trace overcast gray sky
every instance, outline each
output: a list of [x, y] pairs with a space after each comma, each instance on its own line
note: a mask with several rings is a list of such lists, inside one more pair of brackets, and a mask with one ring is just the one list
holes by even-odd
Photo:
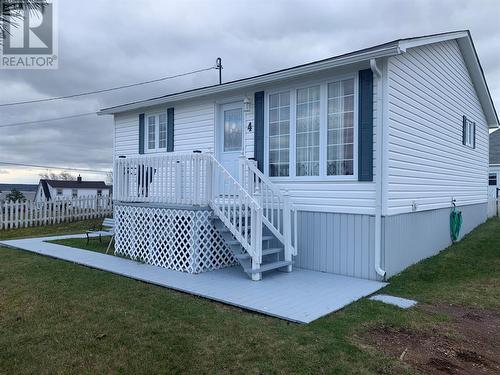
[[[211, 66], [219, 55], [223, 60], [223, 78], [227, 81], [321, 59], [400, 38], [470, 28], [496, 107], [500, 109], [500, 0], [361, 1], [345, 0], [325, 1], [257, 1], [209, 1], [97, 0], [90, 2], [71, 0], [58, 0], [59, 40], [59, 70], [0, 70], [0, 103], [63, 95], [147, 80]], [[110, 169], [112, 149], [112, 118], [93, 116], [30, 126], [0, 128], [0, 161], [98, 169]], [[146, 86], [83, 98], [0, 109], [0, 124], [49, 118], [99, 110], [103, 107], [151, 97], [217, 82], [217, 71], [210, 71], [195, 75]], [[15, 169], [0, 165], [0, 182], [37, 183], [40, 170], [23, 168]], [[98, 177], [81, 173], [86, 178]]]

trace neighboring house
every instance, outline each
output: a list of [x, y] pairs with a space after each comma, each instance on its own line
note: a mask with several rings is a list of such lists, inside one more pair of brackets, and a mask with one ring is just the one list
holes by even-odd
[[41, 179], [37, 188], [36, 197], [36, 201], [40, 202], [44, 201], [62, 199], [68, 199], [80, 197], [99, 196], [109, 196], [111, 191], [111, 186], [106, 185], [104, 181], [83, 181], [79, 175], [77, 180], [68, 181], [64, 180], [57, 180]]
[[153, 264], [187, 272], [202, 272], [240, 262], [253, 280], [260, 280], [263, 271], [274, 269], [291, 271], [292, 260], [297, 267], [370, 279], [379, 279], [396, 274], [411, 264], [435, 254], [450, 244], [450, 211], [454, 203], [463, 214], [462, 237], [487, 219], [488, 129], [498, 127], [499, 121], [469, 31], [460, 31], [398, 40], [336, 57], [252, 77], [104, 109], [99, 114], [114, 114], [114, 191], [116, 230], [116, 252]]
[[37, 189], [39, 185], [33, 184], [14, 184], [0, 183], [0, 202], [5, 200], [6, 196], [14, 189], [20, 191], [24, 196], [26, 200], [33, 200], [36, 194]]
[[497, 130], [489, 134], [489, 174], [488, 178], [489, 192], [489, 216], [494, 216], [499, 214], [498, 204], [499, 206], [498, 198], [500, 194], [500, 131]]
[[494, 186], [500, 189], [500, 131], [495, 131], [489, 134], [489, 181], [489, 186]]

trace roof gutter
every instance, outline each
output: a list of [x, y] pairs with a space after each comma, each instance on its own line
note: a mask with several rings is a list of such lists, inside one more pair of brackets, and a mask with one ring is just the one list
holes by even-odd
[[357, 63], [373, 59], [395, 55], [400, 53], [398, 43], [371, 51], [361, 52], [357, 54], [335, 58], [267, 74], [227, 83], [165, 96], [157, 98], [103, 109], [96, 114], [103, 115], [114, 114], [131, 111], [141, 108], [165, 104], [178, 101], [206, 96], [249, 87], [266, 85], [278, 81], [301, 76], [346, 65]]
[[381, 268], [382, 231], [382, 198], [383, 178], [382, 167], [383, 149], [382, 145], [383, 141], [383, 123], [382, 119], [383, 93], [382, 73], [377, 64], [376, 60], [374, 58], [370, 60], [370, 67], [376, 79], [377, 87], [376, 93], [377, 111], [376, 137], [377, 155], [375, 162], [376, 164], [375, 168], [376, 172], [375, 177], [376, 181], [375, 218], [375, 241], [374, 248], [375, 270], [385, 281], [386, 271]]

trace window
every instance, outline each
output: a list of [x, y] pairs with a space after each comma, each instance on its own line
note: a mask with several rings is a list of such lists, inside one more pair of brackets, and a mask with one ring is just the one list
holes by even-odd
[[296, 111], [296, 176], [319, 176], [320, 120], [320, 86], [300, 89], [297, 90]]
[[327, 162], [326, 167], [327, 171], [327, 175], [353, 175], [354, 171], [354, 79], [347, 79], [328, 84], [327, 137]]
[[78, 190], [76, 189], [72, 189], [72, 198], [74, 198], [78, 197]]
[[326, 80], [301, 87], [292, 87], [269, 93], [267, 97], [266, 121], [267, 129], [266, 155], [267, 159], [266, 172], [270, 177], [288, 177], [305, 179], [351, 180], [356, 178], [357, 170], [357, 108], [358, 82], [356, 76], [346, 76], [333, 80]]
[[156, 131], [156, 127], [155, 123], [156, 117], [154, 116], [148, 116], [148, 149], [154, 149], [156, 145], [155, 141]]
[[470, 120], [465, 116], [463, 116], [463, 134], [462, 138], [463, 140], [463, 144], [469, 147], [474, 148], [475, 148], [475, 123]]
[[102, 196], [102, 190], [97, 190], [97, 196]]
[[58, 196], [63, 195], [63, 189], [61, 188], [57, 188], [56, 193]]
[[166, 150], [167, 144], [167, 117], [166, 113], [159, 113], [161, 114], [149, 115], [147, 117], [147, 124], [145, 144], [145, 149], [149, 152], [155, 152], [159, 150]]
[[241, 107], [224, 111], [224, 152], [238, 151], [242, 150], [243, 134], [243, 116]]
[[167, 117], [165, 113], [159, 115], [159, 148], [166, 148], [167, 146], [166, 142], [167, 136]]
[[497, 174], [495, 173], [491, 173], [489, 174], [489, 178], [488, 180], [489, 186], [497, 186]]
[[289, 145], [290, 139], [290, 91], [269, 95], [269, 176], [289, 176], [289, 163], [290, 149]]

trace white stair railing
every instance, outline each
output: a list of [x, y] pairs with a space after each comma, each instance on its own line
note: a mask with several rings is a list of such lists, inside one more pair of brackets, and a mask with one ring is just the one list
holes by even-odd
[[[207, 177], [211, 182], [209, 204], [214, 212], [226, 226], [252, 258], [252, 268], [257, 270], [262, 262], [262, 209], [260, 205], [224, 167], [210, 154], [204, 154], [210, 161], [210, 167], [207, 171]], [[251, 230], [249, 231], [249, 222]]]
[[[283, 243], [285, 250], [285, 260], [292, 261], [292, 255], [297, 255], [297, 212], [291, 203], [289, 195], [287, 191], [283, 191], [269, 180], [257, 167], [257, 163], [242, 156], [239, 161], [240, 181], [243, 187], [253, 196], [255, 196], [262, 208], [263, 224]], [[292, 246], [292, 225], [294, 228], [294, 241]]]

